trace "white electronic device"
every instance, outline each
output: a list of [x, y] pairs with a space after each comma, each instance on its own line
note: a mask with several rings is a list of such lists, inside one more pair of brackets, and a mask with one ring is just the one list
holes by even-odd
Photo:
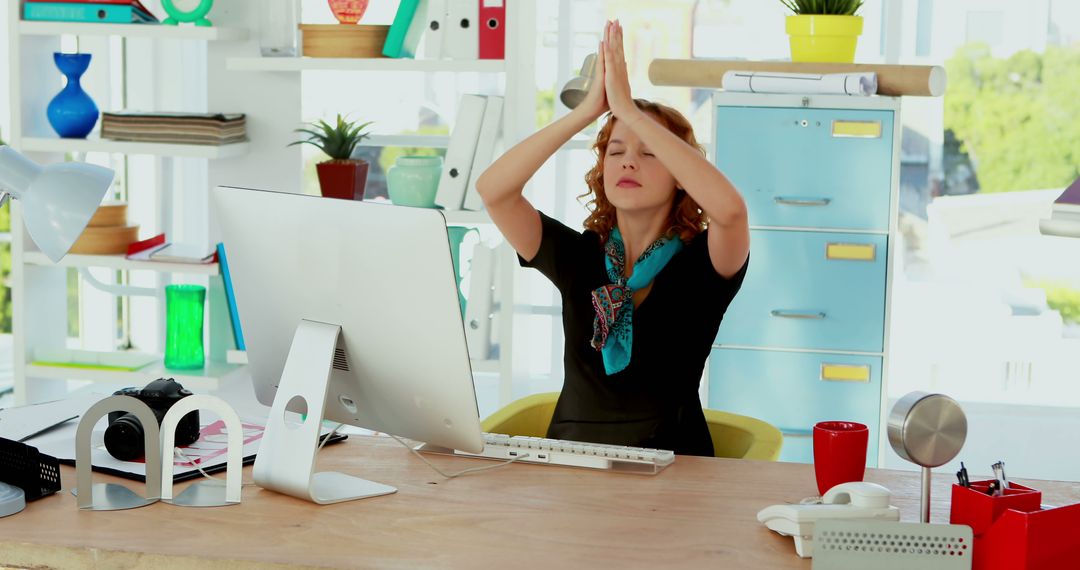
[[768, 528], [782, 535], [793, 536], [797, 553], [800, 557], [808, 558], [813, 556], [813, 539], [815, 522], [822, 519], [870, 519], [882, 521], [899, 521], [899, 509], [889, 504], [891, 494], [888, 489], [878, 484], [866, 482], [850, 482], [838, 485], [829, 490], [821, 499], [821, 503], [801, 504], [783, 504], [770, 506], [760, 511], [757, 516], [758, 520]]

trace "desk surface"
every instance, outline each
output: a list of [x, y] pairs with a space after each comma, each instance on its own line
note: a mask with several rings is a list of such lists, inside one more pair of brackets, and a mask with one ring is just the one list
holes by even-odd
[[[675, 463], [655, 477], [522, 464], [447, 480], [389, 438], [352, 436], [348, 441], [322, 450], [319, 470], [336, 470], [399, 487], [397, 494], [327, 506], [319, 506], [247, 485], [240, 505], [218, 508], [183, 508], [161, 503], [126, 511], [104, 512], [79, 511], [70, 490], [74, 485], [74, 469], [62, 467], [63, 492], [28, 505], [24, 512], [0, 520], [0, 562], [24, 565], [169, 568], [216, 562], [225, 568], [268, 567], [269, 563], [306, 566], [404, 568], [439, 567], [653, 567], [810, 568], [812, 562], [795, 556], [792, 539], [778, 536], [756, 522], [756, 513], [763, 507], [816, 494], [812, 465], [745, 461], [678, 456]], [[889, 486], [904, 520], [918, 520], [919, 473], [868, 469], [866, 479]], [[1046, 504], [1080, 503], [1080, 484], [1038, 481], [1030, 486], [1043, 490]], [[934, 480], [933, 522], [947, 522], [950, 478], [940, 475]], [[480, 460], [428, 455], [439, 467], [454, 470], [481, 465]], [[141, 493], [141, 485], [95, 473], [95, 482], [124, 482]]]

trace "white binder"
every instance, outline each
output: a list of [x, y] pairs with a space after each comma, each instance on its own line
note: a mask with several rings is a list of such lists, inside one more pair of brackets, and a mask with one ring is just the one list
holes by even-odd
[[491, 346], [491, 330], [495, 268], [495, 250], [479, 242], [475, 247], [470, 265], [469, 278], [470, 282], [465, 314], [465, 328], [468, 351], [470, 358], [476, 360], [485, 360], [490, 358]]
[[426, 24], [424, 32], [424, 57], [428, 59], [439, 59], [443, 57], [443, 49], [446, 33], [447, 0], [427, 0], [427, 9], [424, 20]]
[[479, 58], [479, 0], [446, 0], [447, 4], [446, 27], [446, 33], [443, 43], [442, 55], [451, 59], [460, 60], [475, 60]]
[[458, 108], [454, 127], [450, 139], [436, 195], [436, 204], [447, 210], [458, 210], [462, 208], [486, 104], [486, 98], [481, 95], [466, 94], [461, 97]]
[[504, 100], [502, 96], [488, 96], [478, 139], [470, 172], [470, 177], [464, 199], [463, 210], [483, 210], [483, 203], [476, 189], [476, 180], [491, 163], [501, 130], [502, 115]]

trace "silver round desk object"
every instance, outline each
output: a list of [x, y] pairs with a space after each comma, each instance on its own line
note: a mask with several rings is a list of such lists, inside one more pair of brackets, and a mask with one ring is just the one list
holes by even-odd
[[23, 489], [19, 487], [5, 483], [0, 482], [0, 518], [15, 514], [22, 511], [25, 507], [25, 495]]
[[930, 512], [930, 490], [931, 468], [941, 466], [955, 458], [962, 448], [967, 435], [967, 422], [965, 414], [957, 402], [948, 396], [917, 391], [907, 394], [896, 403], [888, 417], [887, 433], [890, 444], [899, 456], [922, 467], [920, 511], [921, 522], [929, 522]]

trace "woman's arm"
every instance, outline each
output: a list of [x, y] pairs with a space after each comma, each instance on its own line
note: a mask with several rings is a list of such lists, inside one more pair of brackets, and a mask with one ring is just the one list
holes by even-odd
[[531, 260], [539, 250], [542, 236], [541, 222], [538, 212], [523, 196], [524, 186], [550, 156], [574, 135], [593, 122], [607, 110], [603, 78], [604, 58], [602, 49], [597, 58], [597, 78], [581, 104], [570, 112], [511, 148], [487, 168], [476, 181], [477, 190], [492, 220], [508, 242], [523, 259]]
[[608, 25], [604, 45], [607, 62], [605, 80], [607, 99], [613, 115], [625, 124], [643, 141], [648, 141], [648, 147], [662, 164], [669, 170], [679, 184], [702, 208], [709, 220], [708, 235], [708, 249], [714, 269], [723, 277], [731, 277], [743, 266], [749, 251], [749, 229], [746, 206], [741, 196], [728, 179], [698, 151], [635, 106], [632, 99], [623, 50], [622, 27], [617, 21]]

